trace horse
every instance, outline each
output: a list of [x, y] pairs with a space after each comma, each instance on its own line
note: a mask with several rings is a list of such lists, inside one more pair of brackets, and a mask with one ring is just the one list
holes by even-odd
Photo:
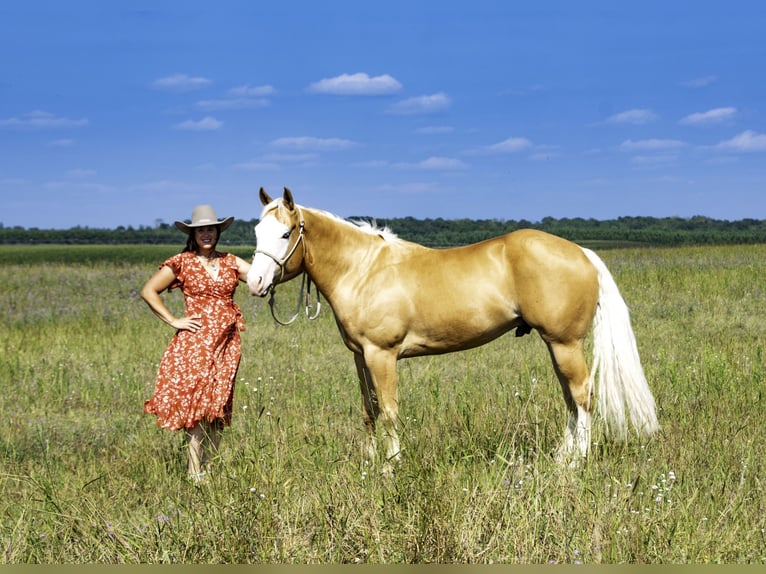
[[[381, 418], [385, 451], [384, 472], [390, 472], [394, 463], [402, 462], [397, 428], [398, 408], [398, 359], [459, 351], [480, 346], [515, 328], [517, 337], [536, 330], [546, 345], [569, 412], [562, 442], [555, 459], [576, 467], [589, 454], [594, 391], [609, 435], [626, 440], [629, 420], [637, 434], [648, 437], [659, 430], [655, 402], [642, 368], [628, 309], [608, 268], [593, 251], [554, 235], [528, 228], [465, 246], [434, 249], [400, 239], [389, 230], [366, 222], [351, 222], [325, 211], [298, 205], [286, 186], [282, 198], [272, 199], [262, 187], [258, 193], [264, 208], [255, 229], [256, 247], [246, 282], [252, 295], [264, 297], [277, 285], [305, 273], [332, 308], [343, 342], [353, 355], [362, 395], [363, 417], [366, 435], [362, 450], [370, 462], [377, 458], [376, 421]], [[587, 366], [583, 341], [593, 327], [593, 370]]]

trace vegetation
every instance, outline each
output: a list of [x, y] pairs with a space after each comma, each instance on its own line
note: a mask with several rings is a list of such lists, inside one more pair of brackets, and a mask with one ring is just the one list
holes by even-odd
[[[683, 245], [742, 244], [766, 243], [766, 220], [747, 219], [735, 221], [718, 220], [700, 216], [689, 218], [620, 217], [614, 220], [601, 220], [577, 218], [558, 219], [547, 217], [538, 222], [507, 220], [472, 220], [418, 219], [410, 217], [376, 220], [379, 225], [388, 227], [402, 238], [431, 246], [452, 246], [475, 242], [523, 228], [538, 228], [581, 243], [617, 245]], [[80, 227], [69, 229], [26, 229], [18, 227], [0, 227], [0, 244], [178, 244], [182, 239], [180, 232], [172, 225], [159, 222], [153, 227], [121, 227], [115, 230]], [[252, 245], [254, 241], [253, 229], [258, 220], [236, 220], [222, 239], [229, 245]], [[357, 217], [351, 219], [374, 220], [368, 217]]]
[[[197, 486], [186, 481], [182, 436], [159, 429], [141, 407], [150, 394], [157, 365], [171, 332], [141, 301], [137, 291], [163, 257], [176, 247], [0, 247], [4, 278], [0, 291], [0, 412], [0, 562], [9, 563], [423, 563], [766, 563], [766, 508], [764, 443], [766, 315], [766, 245], [614, 249], [602, 253], [629, 303], [643, 364], [658, 404], [663, 433], [648, 442], [609, 443], [597, 417], [592, 456], [580, 470], [561, 469], [550, 457], [564, 433], [565, 408], [545, 347], [535, 334], [520, 338], [506, 336], [472, 351], [400, 362], [403, 463], [393, 477], [382, 477], [361, 458], [362, 427], [360, 398], [351, 357], [343, 345], [328, 308], [313, 322], [301, 318], [287, 328], [274, 325], [266, 301], [250, 297], [242, 287], [236, 296], [248, 322], [235, 399], [236, 412], [209, 482]], [[293, 311], [299, 285], [296, 281], [278, 288], [276, 312], [284, 317]], [[182, 296], [171, 292], [165, 300], [180, 313]]]

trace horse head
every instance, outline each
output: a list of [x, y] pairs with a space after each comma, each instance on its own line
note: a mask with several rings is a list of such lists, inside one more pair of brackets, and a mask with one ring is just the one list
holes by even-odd
[[292, 192], [285, 187], [283, 197], [273, 200], [262, 187], [258, 194], [264, 207], [259, 222], [255, 227], [256, 248], [246, 282], [252, 295], [265, 296], [274, 285], [291, 279], [299, 274], [303, 269], [303, 257], [305, 253], [303, 221], [301, 210], [294, 202]]

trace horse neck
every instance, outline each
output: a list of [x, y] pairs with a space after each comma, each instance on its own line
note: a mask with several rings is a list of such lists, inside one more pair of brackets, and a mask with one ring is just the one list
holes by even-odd
[[368, 234], [353, 225], [326, 214], [303, 207], [305, 226], [306, 254], [304, 261], [306, 272], [328, 299], [340, 277], [356, 271], [362, 273], [365, 268], [365, 263], [376, 237]]

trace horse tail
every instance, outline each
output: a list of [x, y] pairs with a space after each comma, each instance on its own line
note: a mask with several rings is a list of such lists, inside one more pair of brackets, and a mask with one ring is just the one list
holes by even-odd
[[610, 272], [603, 261], [591, 250], [582, 248], [586, 255], [598, 272], [599, 297], [593, 323], [593, 363], [591, 371], [591, 385], [595, 382], [599, 407], [605, 419], [608, 434], [624, 440], [627, 435], [626, 422], [628, 418], [638, 433], [647, 437], [659, 429], [654, 399], [645, 377], [630, 320], [629, 311]]

